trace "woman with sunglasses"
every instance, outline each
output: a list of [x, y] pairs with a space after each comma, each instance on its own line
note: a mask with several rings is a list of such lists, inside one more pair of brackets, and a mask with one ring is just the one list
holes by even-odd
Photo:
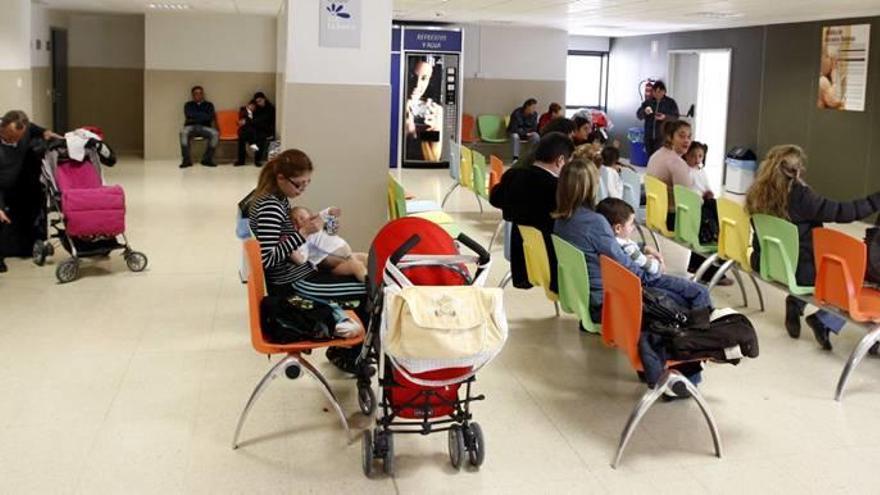
[[[309, 263], [298, 264], [294, 262], [293, 256], [297, 249], [306, 242], [306, 237], [321, 230], [324, 222], [318, 214], [296, 228], [290, 218], [291, 200], [301, 195], [310, 183], [313, 166], [309, 157], [301, 150], [291, 149], [281, 153], [266, 164], [261, 171], [249, 211], [249, 221], [250, 227], [260, 245], [261, 255], [266, 280], [267, 290], [270, 294], [284, 296], [296, 295], [309, 300], [340, 302], [359, 302], [356, 312], [363, 322], [367, 325], [366, 298], [366, 286], [354, 277], [337, 276], [327, 272], [318, 271]], [[327, 354], [329, 359], [338, 366], [348, 371], [357, 355], [357, 350], [330, 349]], [[345, 326], [337, 325], [337, 332], [353, 330]]]

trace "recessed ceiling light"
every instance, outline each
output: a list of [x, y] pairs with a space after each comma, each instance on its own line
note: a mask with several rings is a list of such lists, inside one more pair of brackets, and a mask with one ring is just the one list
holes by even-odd
[[189, 4], [181, 3], [149, 3], [148, 6], [151, 9], [161, 10], [178, 11], [189, 10], [192, 8]]
[[743, 17], [745, 15], [742, 13], [726, 12], [715, 12], [706, 11], [702, 12], [697, 12], [689, 15], [696, 17], [701, 17], [711, 19], [727, 19]]

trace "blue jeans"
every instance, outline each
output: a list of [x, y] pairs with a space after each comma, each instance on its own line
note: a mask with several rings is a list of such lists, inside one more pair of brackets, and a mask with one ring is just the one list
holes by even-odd
[[199, 137], [209, 140], [202, 160], [203, 163], [212, 161], [214, 150], [219, 145], [219, 133], [215, 128], [199, 125], [189, 125], [183, 127], [180, 132], [180, 142], [182, 158], [184, 163], [191, 163], [189, 144], [190, 138]]
[[[818, 320], [831, 331], [837, 335], [846, 323], [846, 319], [833, 313], [823, 310], [818, 310], [815, 314]], [[803, 314], [806, 302], [793, 297], [790, 297], [785, 300], [799, 308], [799, 313]]]
[[536, 133], [530, 134], [526, 137], [522, 137], [516, 133], [510, 133], [508, 136], [512, 144], [512, 148], [513, 158], [516, 159], [519, 157], [520, 153], [521, 140], [527, 141], [533, 145], [537, 144], [540, 140], [540, 136]]
[[690, 310], [712, 307], [711, 299], [707, 288], [704, 286], [681, 277], [663, 274], [658, 278], [645, 284], [648, 287], [661, 290], [682, 307]]

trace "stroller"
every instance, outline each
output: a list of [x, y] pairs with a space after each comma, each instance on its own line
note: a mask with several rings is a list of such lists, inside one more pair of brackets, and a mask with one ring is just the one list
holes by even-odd
[[120, 185], [104, 186], [100, 163], [112, 166], [116, 162], [109, 148], [100, 141], [93, 139], [86, 144], [82, 161], [70, 157], [65, 140], [51, 142], [42, 163], [42, 180], [48, 200], [47, 218], [53, 233], [45, 240], [37, 240], [33, 248], [33, 261], [41, 267], [54, 252], [52, 238], [59, 239], [61, 246], [72, 256], [56, 266], [56, 277], [60, 283], [70, 282], [78, 278], [81, 257], [106, 257], [114, 250], [122, 249], [125, 262], [132, 272], [142, 272], [149, 262], [143, 253], [132, 250], [125, 235], [125, 198], [123, 189]]
[[[486, 399], [483, 395], [473, 396], [472, 388], [476, 373], [500, 351], [507, 339], [507, 324], [502, 304], [501, 289], [483, 289], [490, 264], [489, 254], [477, 243], [463, 234], [456, 240], [477, 255], [461, 255], [454, 239], [439, 226], [424, 219], [409, 217], [392, 221], [381, 229], [370, 248], [368, 285], [371, 320], [358, 363], [358, 401], [362, 412], [369, 416], [379, 407], [375, 428], [364, 431], [362, 439], [363, 472], [369, 477], [373, 474], [373, 459], [382, 459], [384, 473], [394, 474], [394, 434], [426, 434], [447, 431], [451, 465], [458, 470], [467, 457], [473, 467], [482, 465], [485, 454], [483, 435], [479, 424], [471, 420], [470, 403]], [[379, 403], [370, 384], [378, 366]], [[476, 264], [474, 276], [469, 273], [468, 264]], [[465, 390], [462, 397], [459, 390], [463, 384]]]

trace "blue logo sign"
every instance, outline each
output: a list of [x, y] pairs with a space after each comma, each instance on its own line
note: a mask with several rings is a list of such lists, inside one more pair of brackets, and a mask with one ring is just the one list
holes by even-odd
[[331, 3], [331, 5], [326, 7], [327, 10], [331, 16], [340, 17], [338, 18], [348, 19], [351, 17], [350, 13], [344, 12], [344, 5], [341, 4]]

